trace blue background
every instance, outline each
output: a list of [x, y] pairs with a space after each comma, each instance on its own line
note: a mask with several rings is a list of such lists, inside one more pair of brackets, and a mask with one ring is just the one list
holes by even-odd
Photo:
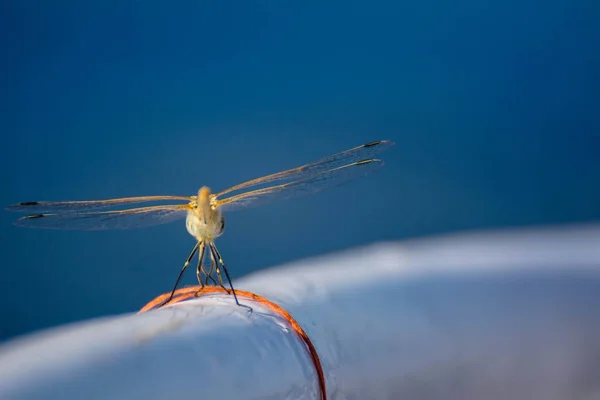
[[[226, 234], [217, 242], [234, 277], [289, 261], [371, 242], [474, 229], [600, 220], [600, 4], [597, 0], [421, 1], [304, 1], [295, 3], [278, 1], [119, 1], [4, 1], [0, 26], [4, 60], [1, 65], [2, 101], [1, 204], [35, 200], [69, 200], [169, 194], [192, 195], [204, 184], [217, 191], [248, 179], [295, 166], [376, 139], [393, 139], [398, 145], [382, 155], [387, 166], [367, 178], [310, 197], [228, 215]], [[10, 224], [18, 215], [0, 212], [0, 248], [3, 259], [0, 296], [0, 339], [45, 327], [101, 315], [137, 310], [153, 297], [170, 289], [183, 262], [194, 243], [181, 222], [141, 230], [94, 232], [45, 231], [17, 228]], [[193, 270], [184, 279], [185, 285], [196, 282]]]

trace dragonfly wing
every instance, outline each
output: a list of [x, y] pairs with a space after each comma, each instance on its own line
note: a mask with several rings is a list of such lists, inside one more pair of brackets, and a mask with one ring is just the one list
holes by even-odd
[[227, 189], [221, 192], [216, 194], [216, 198], [222, 197], [224, 194], [254, 186], [269, 184], [282, 181], [300, 180], [308, 177], [362, 160], [369, 159], [395, 145], [393, 141], [383, 140], [365, 144], [318, 160], [299, 167], [251, 180]]
[[191, 201], [191, 197], [179, 196], [145, 196], [141, 197], [132, 197], [103, 200], [85, 201], [65, 201], [53, 202], [43, 201], [23, 202], [12, 205], [6, 208], [7, 211], [18, 212], [36, 213], [49, 212], [66, 212], [101, 209], [137, 203], [143, 202], [160, 201], [170, 201], [174, 200]]
[[288, 183], [255, 190], [229, 197], [215, 202], [216, 206], [221, 208], [225, 211], [230, 211], [257, 206], [276, 201], [298, 197], [309, 194], [315, 193], [330, 187], [338, 186], [345, 183], [367, 174], [383, 166], [383, 161], [376, 159], [369, 159], [356, 162], [317, 174], [303, 179]]
[[31, 228], [75, 230], [93, 230], [126, 229], [147, 227], [171, 222], [185, 217], [189, 207], [186, 205], [167, 205], [165, 206], [156, 206], [135, 208], [126, 210], [112, 211], [88, 212], [72, 212], [49, 214], [34, 214], [23, 217], [16, 221], [14, 225]]

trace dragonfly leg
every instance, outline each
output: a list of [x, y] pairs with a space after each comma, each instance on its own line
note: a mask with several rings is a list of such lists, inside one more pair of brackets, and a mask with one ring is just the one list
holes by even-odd
[[217, 262], [217, 274], [221, 283], [221, 286], [223, 286], [221, 275], [220, 276], [219, 263], [220, 263], [225, 273], [231, 289], [231, 293], [233, 294], [235, 301], [238, 306], [247, 308], [249, 313], [250, 313], [254, 310], [250, 307], [245, 305], [240, 304], [233, 286], [225, 264], [221, 256], [214, 243], [209, 243], [209, 247], [213, 256]]
[[209, 254], [211, 262], [211, 266], [208, 272], [204, 271], [205, 275], [205, 284], [209, 286], [209, 278], [213, 283], [216, 287], [217, 282], [216, 281], [212, 276], [213, 272], [215, 269], [215, 261], [212, 252], [209, 247]]
[[168, 299], [159, 305], [159, 307], [161, 307], [167, 303], [171, 301], [178, 286], [183, 274], [185, 270], [188, 266], [191, 260], [202, 242], [197, 242], [192, 251], [186, 260], [179, 274], [174, 286]]
[[229, 293], [229, 290], [224, 286], [220, 272], [220, 268], [217, 259], [218, 261], [217, 256], [213, 249], [213, 245], [209, 244], [210, 257], [211, 261], [211, 278], [216, 287], [217, 283], [213, 277], [212, 279], [212, 271], [216, 269], [216, 272], [217, 278], [221, 287]]
[[204, 284], [202, 281], [202, 273], [207, 274], [203, 264], [203, 261], [205, 253], [206, 246], [205, 242], [201, 242], [198, 258], [198, 261], [196, 273], [198, 281], [202, 289], [203, 287], [204, 289]]

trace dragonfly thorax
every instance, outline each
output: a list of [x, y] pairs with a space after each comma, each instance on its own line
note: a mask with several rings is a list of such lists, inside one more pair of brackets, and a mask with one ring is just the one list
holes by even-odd
[[189, 210], [186, 219], [186, 227], [188, 232], [199, 241], [206, 241], [211, 242], [223, 233], [225, 225], [225, 221], [223, 216], [219, 210], [217, 209], [205, 216], [197, 209], [195, 210]]

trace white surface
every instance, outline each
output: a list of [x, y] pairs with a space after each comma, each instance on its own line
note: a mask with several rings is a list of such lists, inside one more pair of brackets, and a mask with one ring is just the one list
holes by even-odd
[[[253, 291], [283, 306], [295, 317], [315, 344], [323, 364], [330, 399], [600, 399], [600, 226], [581, 226], [568, 228], [491, 233], [479, 233], [368, 246], [256, 273], [236, 282], [238, 289]], [[227, 296], [209, 296], [141, 315], [129, 315], [86, 322], [25, 337], [0, 347], [0, 399], [159, 399], [187, 397], [209, 399], [317, 399], [317, 382], [314, 368], [301, 343], [279, 321], [254, 303], [255, 313], [249, 316]]]

